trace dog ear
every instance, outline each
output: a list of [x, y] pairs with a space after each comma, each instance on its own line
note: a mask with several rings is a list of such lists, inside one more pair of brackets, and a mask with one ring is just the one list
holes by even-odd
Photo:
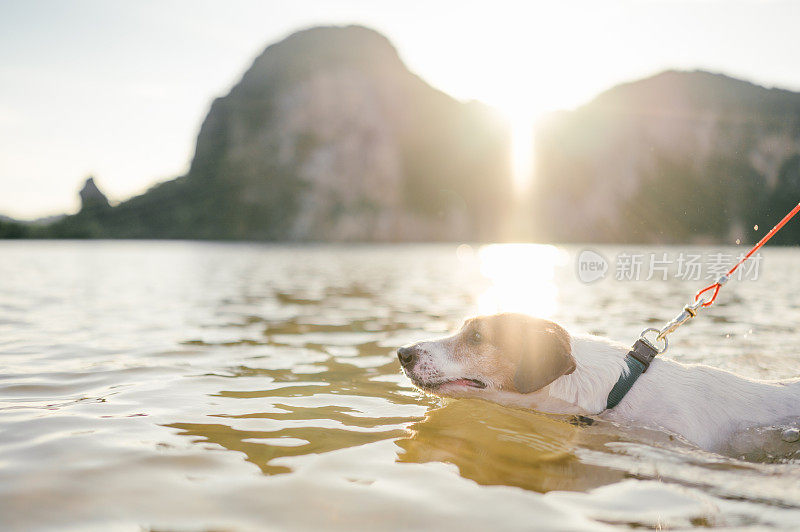
[[544, 328], [536, 331], [530, 331], [527, 340], [519, 347], [523, 350], [514, 377], [514, 385], [518, 392], [525, 394], [540, 390], [551, 383], [560, 376], [570, 374], [576, 369], [576, 364], [571, 352], [568, 333], [557, 324], [550, 324]]

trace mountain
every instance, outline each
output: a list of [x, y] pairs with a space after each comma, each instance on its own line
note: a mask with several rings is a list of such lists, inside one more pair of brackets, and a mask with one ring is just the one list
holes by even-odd
[[478, 103], [462, 103], [433, 88], [409, 71], [387, 39], [366, 27], [317, 27], [298, 32], [266, 49], [225, 97], [215, 99], [202, 125], [188, 175], [160, 184], [138, 196], [111, 207], [92, 181], [83, 189], [81, 212], [50, 225], [45, 236], [78, 237], [250, 239], [306, 241], [383, 241], [464, 239], [495, 239], [500, 235], [511, 194], [509, 131], [490, 109]]
[[[556, 241], [590, 242], [733, 243], [737, 238], [752, 242], [756, 237], [755, 225], [760, 225], [759, 236], [800, 200], [800, 94], [787, 90], [769, 89], [722, 75], [699, 71], [691, 72], [668, 71], [652, 77], [612, 88], [581, 108], [552, 116], [536, 133], [536, 187], [530, 202], [539, 238]], [[775, 237], [775, 242], [800, 244], [800, 223], [791, 224]]]
[[28, 236], [26, 226], [21, 222], [9, 217], [0, 215], [0, 239], [9, 239], [24, 238]]
[[6, 216], [0, 215], [0, 239], [39, 238], [49, 236], [50, 232], [49, 226], [64, 218], [64, 215], [57, 215], [47, 216], [31, 220], [19, 220]]
[[[319, 241], [497, 240], [508, 236], [508, 229], [525, 235], [532, 226], [536, 239], [559, 242], [676, 243], [732, 243], [737, 239], [751, 242], [800, 200], [800, 94], [710, 73], [670, 71], [613, 88], [573, 111], [556, 113], [538, 128], [534, 147], [536, 168], [527, 214], [512, 211], [509, 129], [489, 108], [477, 103], [462, 103], [433, 88], [408, 70], [385, 37], [364, 27], [317, 27], [294, 34], [264, 50], [229, 93], [214, 101], [200, 129], [188, 174], [159, 184], [141, 195], [112, 206], [91, 178], [82, 188], [80, 213], [35, 225], [0, 219], [0, 237], [109, 238], [175, 238]], [[788, 225], [773, 242], [800, 243], [800, 222]]]

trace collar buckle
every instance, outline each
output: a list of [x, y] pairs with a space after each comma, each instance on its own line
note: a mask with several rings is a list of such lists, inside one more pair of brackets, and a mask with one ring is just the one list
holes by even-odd
[[642, 373], [646, 372], [650, 364], [659, 352], [657, 348], [646, 339], [642, 337], [637, 340], [627, 355], [634, 358], [644, 366]]

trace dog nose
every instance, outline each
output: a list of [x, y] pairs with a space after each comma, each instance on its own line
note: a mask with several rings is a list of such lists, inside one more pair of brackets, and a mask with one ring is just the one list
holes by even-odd
[[398, 357], [401, 363], [404, 367], [408, 367], [412, 366], [416, 362], [417, 356], [417, 349], [413, 346], [406, 347], [402, 347], [397, 350]]

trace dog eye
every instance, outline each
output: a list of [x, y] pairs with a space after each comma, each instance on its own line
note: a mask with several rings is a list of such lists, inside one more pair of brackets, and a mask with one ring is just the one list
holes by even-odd
[[469, 336], [469, 342], [473, 344], [480, 344], [482, 340], [482, 335], [477, 331], [473, 331]]

